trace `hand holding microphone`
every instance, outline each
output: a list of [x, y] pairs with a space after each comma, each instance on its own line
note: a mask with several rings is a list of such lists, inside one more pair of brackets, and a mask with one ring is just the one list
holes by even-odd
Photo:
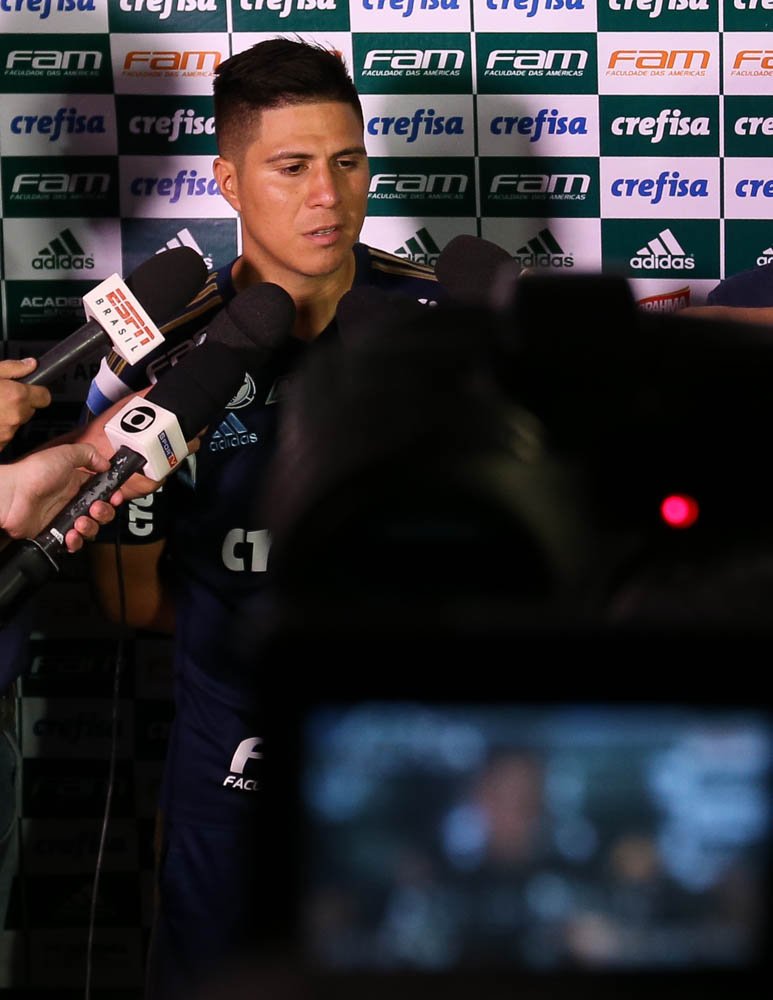
[[[157, 481], [177, 467], [188, 453], [187, 440], [194, 438], [225, 406], [238, 390], [243, 378], [243, 366], [237, 354], [221, 344], [204, 344], [189, 353], [143, 396], [134, 396], [100, 427], [117, 450], [108, 463], [108, 468], [92, 477], [71, 502], [35, 537], [13, 542], [4, 550], [0, 563], [0, 624], [15, 613], [34, 591], [58, 572], [57, 558], [65, 551], [69, 534], [79, 519], [92, 509], [96, 502], [109, 500], [133, 474], [142, 471], [150, 474], [152, 488], [157, 487]], [[84, 437], [93, 441], [96, 429], [90, 424]]]
[[23, 385], [25, 379], [33, 376], [37, 363], [32, 357], [25, 359], [11, 359], [0, 361], [0, 451], [10, 442], [18, 429], [31, 418], [38, 409], [48, 406], [52, 399], [50, 391], [42, 385]]
[[[71, 443], [41, 449], [8, 465], [0, 466], [0, 528], [12, 538], [17, 539], [32, 535], [41, 530], [46, 524], [94, 473], [106, 471], [110, 463], [93, 445], [84, 443]], [[67, 551], [72, 553], [81, 548], [84, 539], [93, 538], [101, 525], [109, 523], [115, 517], [115, 507], [123, 499], [120, 492], [112, 497], [110, 503], [98, 501], [91, 505], [83, 515], [76, 518], [63, 538]]]

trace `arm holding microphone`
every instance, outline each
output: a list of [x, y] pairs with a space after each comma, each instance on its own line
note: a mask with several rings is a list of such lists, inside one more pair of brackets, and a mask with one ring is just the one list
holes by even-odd
[[[74, 443], [56, 446], [35, 452], [11, 464], [0, 467], [0, 527], [10, 538], [18, 539], [33, 535], [42, 530], [48, 522], [82, 487], [93, 474], [106, 471], [110, 464], [92, 444]], [[64, 546], [70, 554], [81, 548], [84, 539], [93, 539], [101, 525], [109, 523], [115, 517], [115, 509], [124, 499], [118, 490], [107, 500], [99, 499], [88, 505], [83, 514], [77, 516], [64, 536]]]
[[132, 475], [141, 472], [155, 483], [177, 467], [188, 454], [187, 439], [194, 438], [235, 393], [242, 381], [243, 369], [234, 353], [222, 345], [212, 344], [191, 353], [143, 396], [132, 397], [104, 424], [103, 431], [115, 449], [107, 468], [93, 476], [68, 505], [35, 537], [14, 542], [3, 552], [0, 564], [0, 618], [12, 614], [44, 583], [58, 572], [57, 558], [65, 551], [69, 533], [80, 518], [90, 511], [95, 503], [108, 501]]

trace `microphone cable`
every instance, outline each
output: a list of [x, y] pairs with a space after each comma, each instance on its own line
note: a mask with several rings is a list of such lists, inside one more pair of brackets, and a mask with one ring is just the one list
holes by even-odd
[[[111, 736], [105, 805], [95, 867], [88, 923], [84, 1000], [91, 1000], [91, 987], [93, 968], [93, 947], [99, 886], [114, 788], [118, 746], [119, 710], [119, 697], [120, 683], [125, 664], [127, 631], [126, 596], [123, 572], [120, 532], [116, 532], [114, 543], [115, 565], [117, 577], [119, 608], [119, 627], [113, 683], [111, 715]], [[124, 518], [124, 504], [116, 514]]]

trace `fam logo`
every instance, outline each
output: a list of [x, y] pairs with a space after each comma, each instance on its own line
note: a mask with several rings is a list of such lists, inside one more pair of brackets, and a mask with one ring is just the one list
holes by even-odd
[[551, 213], [558, 216], [592, 216], [598, 214], [599, 197], [598, 190], [598, 158], [583, 157], [565, 158], [507, 158], [494, 157], [481, 159], [481, 188], [483, 196], [483, 215], [508, 216], [519, 212], [528, 216], [537, 216]]
[[637, 156], [666, 155], [717, 156], [719, 152], [719, 98], [715, 96], [680, 96], [677, 100], [672, 96], [641, 96], [633, 95], [602, 95], [599, 100], [601, 127], [601, 154], [609, 156], [620, 155]]
[[407, 164], [404, 157], [384, 158], [371, 157], [370, 161], [371, 177], [369, 188], [369, 212], [374, 215], [432, 215], [465, 216], [475, 215], [475, 186], [474, 159], [462, 157], [432, 158], [412, 158]]
[[649, 270], [681, 270], [686, 271], [695, 269], [696, 261], [694, 255], [687, 253], [674, 234], [671, 228], [663, 229], [644, 246], [638, 249], [629, 261], [630, 266], [636, 271]]
[[615, 49], [610, 53], [604, 75], [610, 78], [618, 77], [663, 78], [671, 79], [688, 78], [705, 78], [713, 68], [714, 58], [711, 50], [698, 48], [664, 49], [636, 48], [632, 49]]
[[544, 228], [516, 250], [512, 257], [524, 268], [572, 268], [576, 262], [573, 255], [565, 251], [549, 228]]
[[39, 250], [37, 255], [32, 259], [32, 267], [36, 270], [89, 270], [94, 268], [94, 260], [93, 256], [88, 255], [70, 228], [66, 227], [45, 246]]
[[115, 181], [116, 158], [96, 157], [71, 157], [59, 159], [56, 164], [66, 165], [67, 169], [52, 169], [51, 157], [35, 158], [20, 157], [11, 159], [15, 169], [3, 171], [4, 205], [8, 213], [19, 216], [40, 214], [41, 210], [48, 214], [61, 216], [100, 215], [117, 215], [117, 185]]
[[405, 140], [409, 144], [416, 142], [418, 137], [431, 136], [459, 136], [465, 134], [464, 115], [453, 115], [449, 116], [438, 114], [434, 108], [421, 107], [414, 110], [410, 116], [375, 116], [368, 119], [366, 126], [367, 134], [374, 136], [394, 136]]
[[154, 78], [168, 81], [175, 78], [212, 78], [222, 59], [221, 51], [215, 49], [181, 48], [164, 50], [160, 49], [135, 49], [128, 51], [124, 57], [122, 68], [124, 75], [128, 77]]
[[598, 5], [599, 30], [610, 31], [641, 31], [645, 30], [682, 31], [718, 30], [718, 16], [716, 5], [710, 0], [606, 0]]
[[46, 137], [49, 142], [56, 142], [61, 136], [106, 134], [104, 114], [79, 113], [78, 108], [72, 105], [71, 107], [60, 107], [51, 114], [35, 114], [15, 115], [10, 122], [10, 130], [13, 134], [21, 136], [39, 135]]
[[0, 64], [3, 78], [15, 91], [46, 92], [54, 89], [60, 93], [79, 93], [102, 92], [112, 89], [112, 76], [106, 36], [96, 35], [47, 35], [44, 44], [24, 34], [7, 34], [0, 38]]
[[437, 263], [441, 250], [427, 228], [423, 227], [393, 251], [396, 255], [421, 263], [433, 266]]
[[597, 46], [595, 36], [587, 33], [560, 34], [550, 33], [520, 33], [516, 36], [510, 32], [498, 34], [476, 33], [477, 81], [480, 93], [525, 93], [531, 95], [541, 93], [597, 93]]
[[738, 79], [753, 79], [763, 86], [762, 80], [773, 80], [773, 49], [751, 49], [743, 48], [738, 50], [729, 62], [730, 66], [730, 77]]
[[[366, 93], [390, 92], [395, 93], [419, 93], [423, 92], [468, 93], [471, 89], [471, 52], [469, 35], [453, 34], [433, 34], [431, 48], [427, 43], [428, 35], [408, 33], [397, 36], [366, 34], [353, 36], [353, 51], [355, 70], [355, 81], [360, 91]], [[385, 41], [393, 43], [385, 46]]]

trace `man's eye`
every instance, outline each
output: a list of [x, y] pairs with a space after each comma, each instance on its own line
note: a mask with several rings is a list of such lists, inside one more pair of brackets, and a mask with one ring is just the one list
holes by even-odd
[[289, 175], [295, 175], [299, 174], [302, 170], [304, 165], [300, 163], [295, 163], [281, 168], [281, 173]]

